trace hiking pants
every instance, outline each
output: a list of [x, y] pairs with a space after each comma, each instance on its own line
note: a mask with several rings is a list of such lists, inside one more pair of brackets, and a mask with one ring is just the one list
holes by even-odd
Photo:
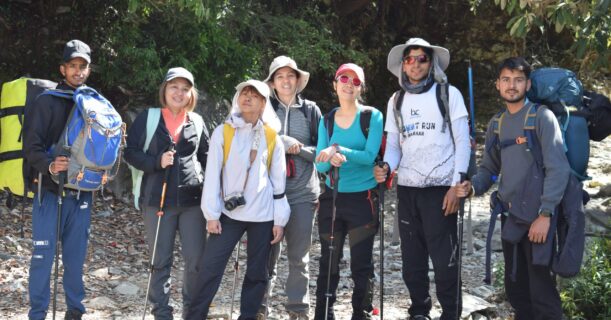
[[[532, 248], [527, 233], [522, 240], [516, 246], [506, 241], [502, 241], [502, 245], [505, 262], [505, 271], [504, 276], [505, 290], [509, 301], [515, 312], [515, 320], [527, 320], [562, 319], [563, 316], [560, 297], [556, 287], [555, 277], [552, 274], [550, 267], [544, 266], [537, 266], [532, 264]], [[511, 280], [512, 267], [514, 263], [514, 258], [516, 259], [516, 282]], [[501, 220], [503, 224], [506, 218], [501, 214]], [[514, 248], [517, 249], [514, 257]]]
[[244, 232], [247, 232], [247, 267], [242, 286], [239, 319], [255, 319], [266, 289], [268, 277], [267, 265], [271, 248], [273, 221], [265, 222], [246, 222], [232, 219], [225, 215], [221, 215], [220, 220], [222, 230], [221, 234], [210, 234], [204, 253], [204, 262], [200, 291], [193, 301], [186, 319], [206, 319], [209, 311], [209, 307], [219, 288], [227, 263]]
[[[329, 187], [320, 198], [320, 209], [318, 219], [318, 226], [321, 245], [321, 257], [319, 261], [319, 273], [316, 286], [316, 307], [315, 320], [324, 320], [327, 288], [329, 293], [329, 319], [333, 319], [333, 305], [336, 300], [336, 293], [339, 282], [339, 263], [341, 259], [346, 236], [349, 237], [351, 275], [354, 285], [352, 296], [353, 320], [362, 319], [368, 319], [368, 313], [372, 310], [374, 269], [373, 258], [373, 249], [374, 237], [378, 230], [377, 195], [374, 191], [368, 191], [348, 193], [338, 192], [336, 207], [336, 216], [333, 231], [333, 252], [331, 256], [330, 247], [333, 202], [332, 191]], [[331, 263], [330, 285], [327, 287], [329, 263]]]
[[435, 187], [421, 188], [398, 186], [397, 192], [398, 196], [399, 228], [400, 232], [403, 270], [403, 279], [409, 291], [412, 302], [409, 311], [410, 316], [421, 315], [428, 315], [432, 307], [432, 303], [429, 291], [429, 256], [432, 261], [435, 275], [436, 294], [443, 311], [440, 319], [456, 319], [457, 281], [457, 214], [445, 216], [442, 208], [444, 196], [450, 187]]
[[[285, 287], [285, 291], [287, 298], [286, 310], [301, 314], [308, 314], [310, 305], [309, 288], [309, 252], [311, 244], [312, 230], [317, 202], [307, 202], [290, 205], [291, 215], [289, 220], [285, 228], [286, 252], [288, 259], [289, 266], [288, 275]], [[282, 241], [272, 246], [268, 267], [269, 271], [269, 280], [267, 292], [262, 302], [262, 308], [270, 307], [267, 300], [271, 297], [277, 270], [276, 266], [282, 249]]]
[[[185, 316], [192, 305], [193, 295], [200, 290], [196, 287], [200, 285], [203, 260], [203, 254], [206, 242], [206, 221], [199, 206], [182, 208], [178, 207], [164, 207], [164, 213], [159, 224], [159, 231], [149, 293], [148, 298], [152, 306], [152, 312], [156, 320], [173, 319], [173, 309], [169, 304], [171, 281], [170, 273], [172, 266], [176, 232], [179, 232], [183, 258], [185, 262], [182, 293], [183, 303], [183, 312]], [[155, 240], [155, 236], [158, 220], [157, 207], [144, 206], [143, 211], [147, 242], [149, 247], [149, 253], [152, 257]]]
[[[85, 308], [82, 302], [85, 296], [85, 290], [83, 282], [83, 266], [87, 251], [89, 233], [92, 196], [91, 192], [81, 192], [78, 200], [76, 192], [69, 190], [63, 198], [60, 226], [61, 254], [63, 265], [63, 285], [67, 310], [76, 310], [85, 314]], [[49, 191], [43, 190], [41, 195], [36, 194], [33, 200], [32, 221], [32, 232], [33, 248], [29, 274], [29, 291], [30, 309], [28, 315], [31, 320], [45, 319], [50, 300], [50, 291], [51, 271], [55, 257], [57, 222], [58, 224], [58, 195]]]

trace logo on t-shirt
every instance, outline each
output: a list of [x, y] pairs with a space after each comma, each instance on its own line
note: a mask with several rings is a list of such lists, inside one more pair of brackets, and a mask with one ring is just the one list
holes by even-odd
[[410, 114], [412, 119], [413, 118], [420, 117], [420, 109], [410, 109]]

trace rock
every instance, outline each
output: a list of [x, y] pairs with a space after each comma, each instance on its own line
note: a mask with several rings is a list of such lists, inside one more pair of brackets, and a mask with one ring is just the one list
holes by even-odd
[[123, 282], [118, 285], [118, 286], [114, 288], [114, 291], [122, 295], [127, 295], [131, 296], [136, 295], [140, 291], [139, 287], [129, 282]]
[[462, 311], [461, 318], [465, 318], [474, 313], [480, 311], [486, 310], [490, 310], [495, 308], [495, 306], [480, 298], [463, 292], [462, 299], [463, 297], [463, 306]]
[[610, 183], [601, 187], [599, 191], [596, 195], [596, 197], [611, 197], [611, 183]]
[[494, 287], [489, 285], [482, 285], [471, 290], [472, 293], [478, 297], [487, 300], [495, 293]]
[[92, 299], [87, 302], [86, 305], [88, 308], [100, 310], [111, 309], [115, 309], [116, 307], [115, 303], [109, 298], [105, 296], [101, 296]]

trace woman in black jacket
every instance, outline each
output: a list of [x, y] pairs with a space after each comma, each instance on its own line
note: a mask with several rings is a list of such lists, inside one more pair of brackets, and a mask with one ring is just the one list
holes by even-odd
[[[149, 248], [152, 254], [155, 243], [156, 229], [159, 221], [159, 230], [148, 299], [152, 305], [152, 312], [156, 319], [172, 319], [172, 308], [168, 305], [170, 293], [171, 279], [170, 274], [173, 258], [173, 251], [176, 232], [179, 231], [185, 265], [182, 293], [183, 297], [183, 314], [187, 313], [198, 287], [203, 254], [206, 241], [206, 222], [200, 208], [203, 180], [203, 174], [208, 148], [207, 136], [203, 120], [198, 114], [192, 112], [196, 105], [198, 95], [195, 88], [192, 74], [184, 68], [171, 68], [160, 87], [159, 98], [162, 109], [151, 108], [138, 115], [129, 130], [125, 152], [125, 160], [137, 170], [133, 170], [134, 184], [134, 199], [136, 207], [141, 206], [143, 214]], [[161, 199], [164, 179], [167, 183], [161, 220], [157, 215]], [[137, 169], [144, 173], [139, 182]]]

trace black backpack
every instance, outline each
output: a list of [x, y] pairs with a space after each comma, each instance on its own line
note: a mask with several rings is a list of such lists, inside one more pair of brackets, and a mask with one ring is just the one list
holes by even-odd
[[[369, 128], [373, 110], [375, 110], [375, 107], [365, 106], [361, 106], [360, 123], [360, 127], [362, 132], [366, 139], [368, 138]], [[336, 107], [324, 116], [324, 124], [328, 134], [328, 138], [331, 139], [333, 133], [335, 113], [340, 107]], [[386, 133], [384, 133], [382, 137], [382, 141], [381, 146], [375, 161], [382, 161], [384, 153], [386, 138]]]

